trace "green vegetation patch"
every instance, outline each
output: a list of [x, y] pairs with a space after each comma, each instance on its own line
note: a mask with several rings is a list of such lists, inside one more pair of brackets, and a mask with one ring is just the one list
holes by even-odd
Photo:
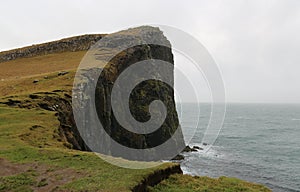
[[[54, 178], [58, 184], [52, 188], [69, 191], [94, 191], [98, 190], [109, 191], [131, 191], [131, 189], [149, 175], [155, 171], [173, 166], [175, 164], [168, 163], [149, 169], [138, 170], [122, 168], [110, 164], [103, 160], [94, 153], [72, 150], [65, 147], [62, 142], [58, 141], [55, 135], [59, 124], [55, 113], [40, 109], [24, 109], [0, 106], [0, 157], [16, 164], [32, 164], [37, 165], [36, 171], [38, 175]], [[29, 191], [38, 187], [51, 187], [51, 183], [48, 183], [47, 180], [40, 180], [37, 177], [24, 171], [19, 174], [10, 176], [2, 177], [0, 181], [1, 190], [6, 191]], [[129, 163], [124, 160], [118, 159], [118, 161], [124, 161], [124, 163]], [[52, 175], [53, 171], [57, 175]], [[63, 183], [64, 179], [68, 181]]]
[[30, 173], [22, 173], [20, 174], [11, 176], [1, 177], [0, 178], [0, 191], [25, 191], [32, 191], [32, 190], [31, 186], [36, 185], [36, 182], [33, 177]]
[[160, 191], [169, 192], [242, 192], [269, 192], [272, 191], [263, 186], [258, 184], [255, 184], [234, 178], [222, 177], [219, 178], [199, 177], [196, 176], [194, 177], [187, 175], [182, 175], [176, 174], [171, 176], [166, 180], [162, 181], [161, 183], [154, 187], [149, 187], [149, 191], [154, 192], [162, 192]]

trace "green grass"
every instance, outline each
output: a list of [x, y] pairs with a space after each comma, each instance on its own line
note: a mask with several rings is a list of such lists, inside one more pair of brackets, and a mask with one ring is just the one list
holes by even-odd
[[[37, 163], [43, 166], [47, 166], [49, 170], [66, 169], [72, 169], [81, 176], [77, 179], [60, 187], [62, 189], [77, 191], [85, 190], [92, 191], [98, 190], [111, 191], [128, 191], [145, 177], [150, 174], [159, 169], [163, 169], [173, 165], [169, 163], [150, 169], [138, 170], [121, 168], [110, 164], [103, 160], [93, 153], [78, 151], [65, 148], [62, 143], [55, 140], [53, 136], [58, 126], [58, 121], [53, 112], [49, 112], [44, 110], [31, 109], [31, 110], [26, 109], [12, 108], [0, 106], [0, 157], [15, 163], [22, 164]], [[7, 189], [20, 191], [19, 183], [24, 181], [24, 191], [31, 187], [46, 185], [46, 181], [38, 184], [38, 175], [28, 177], [28, 175], [21, 174], [5, 177], [0, 177], [0, 186], [4, 191]], [[24, 135], [29, 134], [28, 138], [31, 138], [30, 142], [24, 139]], [[33, 125], [38, 125], [40, 126], [32, 130]]]
[[240, 180], [235, 178], [221, 177], [216, 179], [207, 177], [194, 177], [187, 175], [180, 175], [176, 174], [169, 177], [168, 179], [163, 181], [158, 185], [154, 187], [149, 187], [150, 192], [162, 192], [160, 191], [169, 192], [270, 192], [270, 190], [261, 185], [248, 182]]
[[29, 173], [22, 173], [17, 175], [4, 177], [0, 177], [0, 191], [17, 191], [15, 192], [24, 191], [22, 192], [28, 191], [32, 191], [31, 186], [36, 185], [36, 181], [33, 178]]
[[2, 149], [0, 153], [3, 151], [12, 150], [16, 149], [20, 147], [29, 146], [42, 147], [47, 145], [54, 147], [62, 147], [62, 144], [52, 139], [55, 134], [55, 130], [58, 128], [59, 124], [54, 114], [54, 113], [43, 110], [39, 110], [33, 109], [34, 110], [29, 110], [14, 108], [4, 107], [0, 107], [0, 149]]
[[[59, 170], [66, 170], [54, 176], [57, 181], [63, 180], [65, 176], [70, 174], [75, 176], [67, 182], [55, 188], [59, 190], [70, 191], [129, 191], [147, 176], [157, 170], [167, 168], [175, 164], [167, 163], [154, 168], [141, 170], [127, 169], [115, 166], [106, 162], [93, 153], [79, 151], [68, 149], [60, 139], [57, 132], [59, 125], [55, 112], [48, 111], [36, 108], [30, 109], [23, 109], [16, 107], [8, 107], [4, 105], [0, 105], [0, 157], [20, 165], [25, 164], [36, 164], [41, 167], [46, 167], [47, 172], [55, 172]], [[177, 192], [207, 191], [211, 192], [218, 191], [232, 192], [237, 191], [246, 191], [253, 192], [269, 190], [260, 185], [250, 183], [233, 178], [221, 177], [218, 179], [214, 179], [206, 177], [193, 177], [186, 175], [172, 175], [169, 179], [162, 181], [158, 186], [148, 188], [153, 192], [163, 191], [170, 192]], [[3, 177], [0, 177], [0, 191], [31, 191], [38, 188], [50, 185], [47, 179], [48, 174], [44, 175], [40, 169], [31, 171], [25, 170], [17, 174]], [[15, 95], [13, 100], [23, 100], [28, 99], [28, 94], [22, 95]], [[120, 159], [112, 159], [112, 161], [118, 161], [125, 164], [137, 162], [130, 162]], [[42, 174], [46, 179], [40, 179]], [[5, 98], [0, 99], [5, 101]]]

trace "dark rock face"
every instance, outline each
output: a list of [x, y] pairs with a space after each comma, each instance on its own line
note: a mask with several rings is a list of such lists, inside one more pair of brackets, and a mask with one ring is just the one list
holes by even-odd
[[193, 149], [198, 150], [202, 150], [204, 149], [198, 146], [193, 146]]
[[[157, 99], [163, 102], [167, 107], [168, 112], [166, 120], [159, 130], [155, 133], [141, 135], [133, 133], [122, 128], [122, 127], [115, 118], [114, 113], [111, 109], [104, 108], [104, 103], [99, 102], [100, 100], [107, 101], [111, 99], [111, 91], [114, 84], [115, 80], [124, 69], [128, 66], [142, 60], [153, 59], [158, 59], [173, 63], [172, 51], [166, 47], [152, 47], [152, 45], [144, 45], [142, 46], [135, 47], [125, 52], [119, 53], [126, 55], [117, 58], [111, 62], [109, 67], [103, 70], [97, 85], [96, 98], [96, 106], [99, 117], [105, 129], [109, 132], [111, 137], [118, 142], [131, 148], [135, 148], [139, 149], [156, 147], [157, 145], [161, 144], [172, 136], [179, 124], [175, 107], [174, 96], [173, 98], [174, 93], [172, 88], [165, 84], [154, 80], [145, 81], [140, 84], [132, 91], [129, 103], [130, 111], [135, 119], [141, 122], [145, 122], [150, 119], [149, 108], [150, 103], [154, 100]], [[124, 111], [124, 106], [120, 106], [120, 112]], [[163, 75], [169, 75], [171, 79], [173, 74], [160, 74]], [[119, 67], [113, 70], [113, 66]], [[155, 66], [152, 66], [148, 69], [155, 68]]]
[[[79, 122], [87, 122], [82, 126], [88, 129], [93, 126], [93, 122], [95, 118], [90, 115], [96, 113], [107, 134], [115, 141], [120, 144], [129, 148], [138, 149], [148, 149], [153, 148], [162, 144], [170, 138], [173, 147], [177, 149], [182, 148], [185, 146], [175, 106], [174, 91], [172, 87], [174, 83], [173, 65], [172, 70], [159, 71], [159, 63], [151, 62], [145, 67], [145, 73], [152, 73], [156, 76], [164, 76], [171, 82], [171, 86], [163, 82], [153, 79], [144, 81], [136, 86], [132, 91], [128, 102], [130, 111], [135, 120], [142, 122], [146, 122], [150, 119], [149, 106], [152, 101], [159, 100], [163, 102], [167, 110], [166, 118], [161, 126], [156, 131], [146, 134], [140, 134], [129, 131], [120, 125], [114, 113], [125, 111], [126, 106], [121, 103], [118, 107], [117, 111], [113, 111], [111, 102], [112, 90], [118, 77], [130, 66], [140, 61], [151, 60], [159, 60], [167, 62], [174, 65], [172, 50], [169, 42], [163, 34], [158, 28], [146, 27], [140, 27], [113, 34], [115, 38], [110, 38], [110, 41], [104, 41], [105, 48], [101, 47], [96, 59], [101, 60], [109, 54], [114, 54], [114, 57], [103, 67], [96, 86], [95, 97], [95, 104], [88, 99], [78, 105], [82, 108], [89, 109], [91, 105], [96, 105], [96, 111], [85, 111], [80, 115], [83, 119]], [[82, 86], [81, 90], [73, 90], [73, 96], [80, 97], [80, 93], [86, 89], [92, 88], [93, 84], [89, 82], [97, 77], [96, 69], [82, 73], [80, 88]], [[109, 149], [109, 155], [120, 156], [114, 149], [109, 147], [111, 141], [107, 140], [97, 140], [98, 144], [94, 145], [93, 150], [99, 146]], [[155, 44], [145, 44], [141, 42], [140, 45], [134, 46], [135, 41], [144, 41], [142, 40], [154, 38], [159, 44], [165, 44], [168, 46], [163, 46]], [[132, 47], [121, 51], [117, 50], [123, 45], [120, 41], [132, 43]], [[178, 128], [180, 131], [180, 136], [175, 138], [171, 138]], [[135, 155], [128, 152], [123, 158], [129, 159]], [[101, 50], [106, 50], [106, 54], [101, 56]], [[136, 73], [130, 73], [130, 78], [135, 77]], [[87, 135], [93, 135], [90, 131]], [[103, 153], [100, 149], [98, 152]], [[98, 130], [92, 131], [97, 132]]]
[[163, 170], [156, 171], [148, 176], [137, 185], [131, 189], [134, 192], [142, 192], [149, 191], [149, 186], [154, 186], [161, 182], [162, 180], [167, 179], [170, 175], [175, 174], [183, 174], [182, 169], [181, 171], [180, 164], [179, 166], [178, 164]]

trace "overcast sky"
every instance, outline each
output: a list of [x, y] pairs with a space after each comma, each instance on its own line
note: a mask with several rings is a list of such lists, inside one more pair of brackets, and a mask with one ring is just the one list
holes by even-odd
[[117, 1], [112, 0], [84, 1], [71, 0], [67, 1], [58, 0], [40, 1], [17, 1], [12, 0], [8, 1], [1, 1], [0, 6], [0, 47], [1, 51], [75, 35], [91, 33], [108, 33], [128, 28], [128, 27], [153, 23], [173, 26], [183, 30], [194, 36], [207, 48], [218, 64], [222, 73], [225, 84], [227, 102], [261, 102], [300, 103], [300, 0], [283, 0], [279, 1], [273, 0], [238, 0], [226, 1], [209, 0], [205, 1], [197, 0], [193, 1], [159, 0], [139, 0], [133, 1], [129, 0]]

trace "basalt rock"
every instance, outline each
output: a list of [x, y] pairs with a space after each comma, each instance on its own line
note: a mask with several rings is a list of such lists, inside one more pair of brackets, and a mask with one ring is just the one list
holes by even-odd
[[162, 180], [167, 179], [170, 175], [175, 174], [183, 174], [182, 169], [181, 171], [180, 165], [177, 164], [173, 166], [162, 170], [156, 171], [149, 175], [145, 178], [137, 185], [130, 190], [133, 192], [144, 192], [149, 191], [149, 187], [154, 186], [161, 182]]
[[[153, 148], [162, 144], [169, 139], [175, 149], [184, 148], [184, 142], [175, 106], [174, 93], [172, 86], [174, 83], [174, 61], [170, 43], [158, 28], [148, 27], [139, 27], [113, 34], [113, 37], [106, 41], [105, 38], [101, 48], [96, 55], [98, 61], [111, 54], [115, 55], [102, 69], [90, 69], [81, 73], [80, 85], [77, 90], [73, 90], [73, 97], [82, 98], [81, 103], [72, 103], [79, 109], [86, 109], [77, 115], [81, 118], [79, 122], [84, 122], [83, 129], [86, 130], [95, 125], [94, 120], [98, 118], [106, 132], [113, 140], [120, 144], [129, 148], [140, 149], [151, 149], [154, 154], [156, 152]], [[112, 110], [112, 90], [118, 78], [126, 69], [139, 62], [147, 60], [159, 60], [167, 62], [173, 65], [172, 70], [159, 71], [160, 63], [147, 63], [145, 67], [145, 73], [152, 73], [158, 76], [163, 76], [171, 81], [171, 85], [154, 79], [146, 80], [137, 85], [131, 92], [129, 99], [129, 107], [132, 117], [139, 122], [147, 122], [151, 117], [149, 110], [149, 105], [155, 100], [159, 100], [163, 102], [167, 110], [166, 118], [163, 123], [156, 131], [146, 134], [140, 134], [129, 131], [120, 124], [115, 115], [116, 111]], [[110, 147], [111, 140], [97, 139], [95, 135], [96, 139], [92, 139], [93, 143], [98, 142], [93, 148], [102, 147], [110, 150], [108, 155], [119, 155], [114, 149]], [[95, 104], [90, 100], [90, 96], [82, 94], [87, 89], [95, 89]], [[132, 44], [132, 47], [119, 51], [120, 47], [125, 43]], [[125, 111], [125, 107], [124, 102], [118, 105], [118, 112]], [[180, 137], [171, 138], [178, 128], [180, 132]], [[130, 159], [134, 155], [129, 152], [121, 157]], [[158, 44], [147, 44], [147, 39], [154, 39]], [[139, 79], [139, 76], [134, 72], [127, 77]], [[85, 134], [93, 138], [93, 132], [98, 132], [97, 127], [95, 130]], [[96, 88], [92, 82], [96, 79], [98, 79]], [[92, 105], [96, 105], [96, 111], [93, 111]], [[101, 54], [101, 50], [105, 50], [107, 54]], [[96, 70], [101, 70], [100, 76], [96, 76], [99, 72]], [[124, 84], [124, 89], [127, 89], [126, 84]], [[139, 45], [135, 46], [138, 41]], [[160, 46], [164, 44], [168, 46]], [[174, 156], [168, 158], [173, 158]]]

